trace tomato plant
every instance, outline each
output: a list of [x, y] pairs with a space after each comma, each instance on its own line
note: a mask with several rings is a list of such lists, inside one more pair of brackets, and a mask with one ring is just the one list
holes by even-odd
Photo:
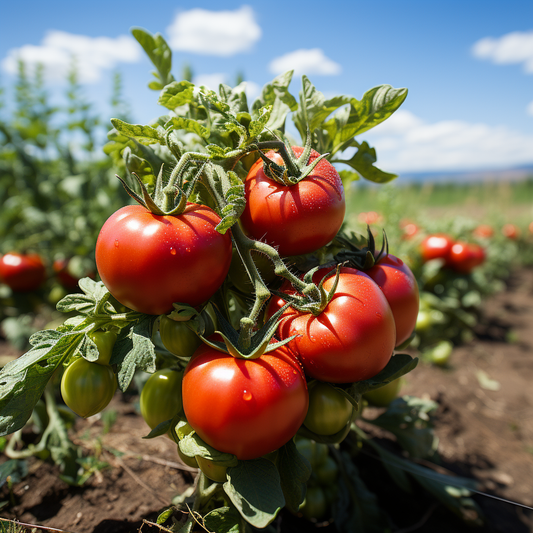
[[157, 315], [171, 312], [174, 301], [196, 306], [208, 300], [221, 285], [229, 269], [232, 250], [230, 234], [219, 234], [214, 228], [221, 220], [209, 207], [190, 203], [181, 215], [173, 216], [156, 215], [139, 205], [126, 206], [118, 210], [106, 221], [99, 234], [95, 252], [97, 268], [102, 280], [113, 296], [125, 306], [140, 312]]
[[506, 237], [512, 240], [517, 240], [520, 235], [520, 230], [515, 224], [507, 223], [503, 225], [501, 229], [501, 233]]
[[165, 368], [157, 371], [149, 377], [142, 389], [140, 397], [140, 410], [143, 418], [152, 430], [161, 423], [173, 418], [181, 411], [182, 406], [181, 387], [183, 373], [169, 368]]
[[493, 227], [487, 224], [480, 224], [473, 230], [473, 234], [475, 237], [484, 238], [489, 238], [493, 236], [494, 235], [494, 231]]
[[[245, 184], [246, 196], [246, 206], [241, 217], [241, 221], [246, 232], [255, 239], [262, 239], [276, 247], [282, 256], [300, 255], [315, 251], [330, 242], [339, 230], [343, 221], [345, 212], [345, 202], [343, 184], [336, 169], [324, 158], [314, 168], [310, 174], [296, 184], [286, 185], [276, 182], [266, 174], [263, 160], [258, 160], [252, 167], [247, 175]], [[268, 152], [266, 156], [280, 165], [283, 161], [277, 152]], [[298, 158], [305, 149], [293, 145], [292, 150]], [[319, 153], [313, 150], [310, 155], [309, 164], [319, 157]]]
[[373, 267], [365, 271], [382, 290], [391, 308], [395, 323], [396, 331], [396, 346], [403, 344], [411, 335], [415, 328], [419, 307], [419, 290], [415, 277], [407, 265], [400, 259], [390, 253], [381, 257]]
[[309, 390], [309, 407], [303, 423], [310, 430], [319, 435], [332, 435], [339, 432], [350, 422], [353, 412], [353, 406], [342, 392], [329, 384], [316, 382]]
[[95, 415], [104, 409], [110, 402], [116, 390], [117, 384], [115, 376], [111, 368], [105, 365], [89, 362], [83, 358], [79, 358], [69, 364], [63, 374], [61, 381], [61, 394], [65, 404], [77, 414], [82, 417], [86, 418]]
[[292, 438], [302, 423], [307, 412], [309, 399], [304, 374], [297, 359], [285, 349], [281, 348], [251, 360], [239, 359], [204, 345], [197, 351], [185, 369], [182, 388], [184, 412], [188, 422], [205, 442], [220, 451], [233, 454], [242, 460], [257, 458], [279, 448]]
[[159, 329], [161, 340], [166, 349], [175, 355], [181, 357], [191, 357], [196, 350], [201, 345], [201, 340], [196, 333], [189, 328], [184, 322], [176, 321], [163, 315], [160, 320]]
[[46, 269], [43, 260], [39, 255], [34, 253], [26, 254], [11, 252], [0, 257], [0, 280], [11, 288], [15, 292], [28, 292], [36, 290], [43, 284], [46, 278]]
[[420, 247], [421, 255], [424, 262], [435, 259], [442, 259], [446, 260], [451, 249], [455, 241], [448, 235], [443, 233], [438, 234], [433, 234], [428, 236], [421, 242]]
[[[332, 298], [324, 309], [316, 316], [311, 313], [299, 311], [290, 307], [283, 312], [278, 330], [279, 337], [284, 340], [296, 334], [298, 336], [287, 344], [292, 352], [298, 356], [308, 377], [331, 383], [349, 383], [370, 378], [383, 369], [390, 359], [396, 342], [396, 327], [391, 309], [383, 293], [376, 283], [365, 273], [351, 268], [343, 267], [340, 272], [338, 285]], [[267, 310], [270, 315], [282, 307], [285, 302], [281, 297], [274, 297]], [[335, 280], [335, 272], [329, 274], [323, 285], [326, 291], [330, 290]], [[326, 273], [323, 268], [314, 274], [313, 279], [320, 280]]]

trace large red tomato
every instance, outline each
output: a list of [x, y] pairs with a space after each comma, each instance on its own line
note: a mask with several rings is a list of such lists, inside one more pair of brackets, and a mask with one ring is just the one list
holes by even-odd
[[[299, 336], [288, 343], [288, 347], [300, 360], [308, 377], [331, 383], [349, 383], [367, 379], [374, 376], [384, 368], [390, 359], [395, 346], [396, 337], [395, 333], [396, 329], [391, 309], [383, 293], [376, 283], [367, 274], [352, 268], [343, 267], [341, 271], [337, 288], [333, 297], [324, 310], [317, 317], [310, 313], [302, 313], [290, 307], [283, 313], [278, 330], [279, 338], [284, 339], [294, 335]], [[285, 303], [282, 298], [276, 297], [271, 300], [268, 310], [270, 316]], [[334, 282], [335, 276], [333, 271], [322, 285], [326, 291], [330, 290]], [[326, 272], [320, 269], [313, 277], [316, 284]]]
[[[246, 207], [240, 219], [246, 232], [255, 239], [261, 239], [278, 248], [279, 254], [283, 256], [300, 255], [315, 251], [328, 243], [335, 237], [343, 222], [345, 211], [345, 200], [342, 182], [336, 169], [324, 159], [319, 162], [310, 175], [295, 185], [285, 186], [269, 178], [264, 172], [262, 160], [258, 160], [251, 168], [245, 181]], [[284, 164], [281, 157], [277, 152], [271, 151], [266, 155], [277, 164]], [[292, 147], [296, 156], [302, 155], [303, 147]], [[314, 161], [319, 155], [316, 151], [312, 150], [309, 162]]]
[[134, 310], [148, 314], [166, 314], [172, 310], [174, 301], [196, 306], [209, 299], [220, 286], [228, 273], [232, 254], [231, 238], [229, 233], [222, 235], [214, 229], [220, 221], [218, 215], [208, 207], [190, 203], [182, 214], [174, 216], [163, 216], [155, 215], [141, 205], [130, 205], [117, 210], [105, 223], [101, 230], [97, 241], [95, 253], [97, 268], [102, 280], [111, 293], [120, 303]]
[[440, 233], [430, 235], [423, 240], [420, 247], [423, 262], [435, 259], [446, 259], [455, 241], [447, 234]]
[[394, 317], [396, 328], [396, 346], [403, 344], [410, 336], [415, 328], [419, 309], [419, 290], [415, 277], [407, 265], [401, 259], [389, 254], [384, 256], [370, 269], [365, 271], [382, 290], [391, 308]]
[[38, 289], [46, 279], [46, 269], [41, 257], [37, 254], [31, 254], [7, 253], [0, 258], [0, 280], [11, 288], [15, 292], [28, 292]]
[[483, 263], [485, 259], [485, 252], [483, 247], [478, 244], [459, 241], [457, 241], [452, 247], [448, 255], [447, 266], [458, 272], [467, 274], [472, 272], [473, 269]]
[[183, 409], [189, 424], [205, 442], [219, 451], [234, 454], [241, 460], [258, 458], [281, 447], [293, 437], [305, 418], [307, 412], [309, 399], [305, 377], [299, 361], [284, 347], [252, 360], [238, 359], [202, 344], [185, 368], [182, 386]]

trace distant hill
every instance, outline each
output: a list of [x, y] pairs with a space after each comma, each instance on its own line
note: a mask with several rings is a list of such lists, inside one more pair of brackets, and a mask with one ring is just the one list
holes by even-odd
[[415, 172], [399, 173], [399, 182], [403, 183], [410, 182], [455, 182], [471, 182], [494, 181], [521, 181], [529, 178], [533, 178], [533, 164], [514, 168], [483, 170], [461, 171], [435, 172]]

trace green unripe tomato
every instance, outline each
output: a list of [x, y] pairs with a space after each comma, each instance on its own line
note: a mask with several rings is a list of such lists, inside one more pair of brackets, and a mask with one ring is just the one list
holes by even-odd
[[449, 358], [452, 353], [453, 349], [453, 344], [449, 341], [444, 340], [438, 343], [437, 346], [430, 351], [430, 361], [439, 366], [445, 366], [448, 362]]
[[368, 392], [362, 396], [371, 404], [378, 407], [386, 407], [397, 397], [401, 387], [402, 383], [400, 377], [379, 388]]
[[295, 440], [295, 444], [298, 451], [307, 459], [310, 464], [312, 469], [314, 470], [324, 463], [328, 455], [328, 448], [326, 444], [316, 442], [316, 441], [303, 437], [298, 436]]
[[307, 520], [311, 520], [313, 519], [320, 520], [325, 517], [327, 509], [327, 503], [326, 496], [322, 488], [318, 486], [308, 487], [304, 502], [300, 508], [300, 511]]
[[165, 368], [157, 371], [151, 376], [147, 380], [141, 392], [140, 399], [140, 405], [141, 415], [151, 429], [177, 415], [182, 410], [181, 389], [182, 373], [169, 368]]
[[334, 484], [337, 479], [339, 472], [338, 466], [335, 460], [328, 454], [324, 462], [317, 467], [314, 471], [315, 476], [318, 482], [321, 486]]
[[347, 425], [351, 418], [353, 413], [353, 406], [341, 392], [327, 383], [317, 382], [309, 391], [309, 408], [304, 422], [304, 426], [318, 435], [332, 435], [340, 431]]
[[218, 483], [224, 483], [226, 480], [226, 475], [227, 467], [219, 465], [208, 459], [204, 458], [200, 456], [195, 456], [199, 467], [206, 477]]
[[170, 319], [166, 315], [162, 315], [160, 321], [159, 330], [162, 342], [166, 349], [175, 355], [181, 357], [191, 357], [196, 350], [200, 345], [202, 341], [197, 334], [186, 326], [185, 322], [181, 322]]
[[186, 465], [193, 468], [199, 468], [198, 464], [197, 459], [196, 457], [191, 457], [184, 454], [181, 450], [178, 443], [177, 450], [178, 454], [182, 462]]
[[79, 358], [70, 364], [66, 369], [63, 374], [61, 382], [61, 395], [66, 405], [73, 411], [80, 416], [86, 418], [95, 415], [104, 409], [110, 402], [117, 388], [117, 381], [112, 369], [108, 366], [89, 362], [83, 358]]
[[98, 331], [94, 331], [88, 334], [91, 339], [96, 345], [98, 349], [99, 353], [99, 358], [94, 362], [102, 365], [109, 365], [112, 353], [113, 348], [117, 338], [117, 334], [112, 331], [104, 331], [100, 330]]

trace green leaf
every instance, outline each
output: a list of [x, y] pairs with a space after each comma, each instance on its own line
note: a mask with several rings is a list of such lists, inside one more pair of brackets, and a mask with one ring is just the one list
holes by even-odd
[[384, 429], [394, 434], [399, 444], [412, 457], [424, 459], [434, 457], [437, 449], [438, 440], [434, 433], [431, 416], [438, 406], [435, 402], [414, 397], [406, 396], [396, 399], [388, 406], [387, 410], [376, 418], [368, 422]]
[[119, 119], [112, 118], [111, 122], [116, 129], [118, 131], [123, 135], [129, 138], [133, 139], [142, 144], [147, 145], [153, 144], [155, 143], [164, 144], [164, 132], [156, 128], [147, 125], [131, 124], [125, 122]]
[[158, 32], [153, 36], [145, 30], [140, 28], [136, 28], [132, 30], [133, 37], [138, 41], [156, 68], [158, 73], [154, 73], [157, 80], [150, 83], [149, 87], [156, 90], [160, 90], [166, 85], [172, 82], [174, 79], [170, 72], [172, 65], [172, 53], [164, 38]]
[[197, 121], [195, 120], [182, 117], [172, 117], [164, 126], [167, 131], [171, 126], [173, 130], [174, 129], [179, 129], [187, 131], [196, 134], [206, 140], [209, 137], [210, 133], [209, 129], [205, 127]]
[[155, 347], [151, 339], [152, 338], [153, 326], [157, 317], [153, 316], [145, 316], [137, 323], [131, 326], [123, 328], [114, 346], [110, 364], [116, 364], [118, 367], [118, 384], [121, 391], [126, 391], [130, 383], [137, 368], [149, 373], [156, 372], [156, 358]]
[[305, 498], [307, 483], [311, 474], [311, 466], [309, 462], [298, 450], [292, 438], [286, 445], [279, 449], [277, 463], [280, 476], [281, 485], [287, 508], [293, 512], [297, 512]]
[[362, 480], [357, 469], [346, 452], [336, 452], [340, 454], [341, 474], [337, 482], [339, 486], [338, 495], [334, 505], [335, 517], [335, 523], [338, 531], [343, 532], [382, 533], [391, 529], [385, 514], [379, 506], [376, 495], [369, 490]]
[[[225, 179], [222, 178], [224, 199], [226, 204], [220, 213], [221, 220], [216, 227], [217, 232], [224, 234], [229, 228], [235, 224], [243, 212], [246, 206], [245, 191], [244, 185], [240, 178], [234, 172], [230, 171], [225, 174]], [[219, 173], [224, 171], [220, 169]]]
[[195, 432], [191, 432], [180, 440], [179, 445], [181, 452], [189, 457], [200, 456], [213, 461], [222, 466], [236, 466], [238, 463], [237, 459], [233, 454], [225, 453], [219, 451], [205, 443]]
[[376, 152], [375, 149], [370, 147], [366, 141], [364, 141], [359, 145], [357, 150], [351, 159], [348, 160], [337, 158], [331, 160], [332, 163], [342, 163], [350, 166], [360, 174], [364, 178], [375, 183], [387, 183], [398, 177], [397, 174], [387, 173], [374, 166], [374, 164], [377, 160]]
[[8, 477], [10, 477], [12, 483], [18, 483], [28, 475], [28, 469], [27, 462], [23, 460], [13, 459], [9, 459], [0, 465], [0, 487], [6, 483]]
[[77, 293], [68, 295], [58, 302], [57, 309], [62, 312], [67, 313], [74, 312], [87, 315], [93, 312], [103, 304], [112, 311], [115, 311], [107, 301], [110, 295], [103, 282], [96, 282], [89, 278], [83, 278], [79, 281], [79, 285], [84, 294]]
[[259, 98], [253, 102], [252, 110], [255, 114], [263, 107], [270, 105], [272, 106], [272, 111], [265, 127], [271, 130], [277, 130], [284, 131], [286, 118], [289, 112], [296, 110], [298, 106], [297, 102], [293, 95], [287, 90], [292, 79], [293, 71], [289, 71], [278, 76], [271, 82], [265, 85]]
[[30, 340], [32, 347], [28, 352], [4, 366], [0, 372], [0, 435], [10, 434], [22, 428], [29, 418], [35, 405], [42, 395], [45, 388], [52, 375], [66, 359], [75, 353], [85, 336], [85, 332], [91, 329], [93, 323], [88, 321], [88, 325], [83, 329], [83, 322], [79, 327], [78, 331], [63, 333], [53, 330], [45, 330], [34, 335]]
[[263, 131], [270, 118], [272, 110], [272, 106], [266, 106], [259, 109], [256, 115], [258, 117], [251, 121], [248, 128], [250, 136], [252, 139], [260, 135]]
[[407, 354], [394, 354], [389, 361], [385, 368], [375, 376], [369, 379], [351, 384], [347, 391], [351, 396], [356, 398], [369, 391], [377, 389], [397, 379], [411, 371], [418, 365], [418, 358], [414, 358]]
[[204, 525], [207, 531], [212, 531], [218, 533], [246, 533], [240, 529], [241, 518], [238, 512], [233, 507], [221, 507], [210, 512], [204, 516]]
[[219, 91], [222, 101], [228, 105], [230, 113], [236, 116], [241, 113], [248, 113], [249, 111], [245, 89], [246, 89], [246, 82], [243, 82], [233, 88], [221, 83]]
[[338, 96], [327, 100], [321, 92], [317, 90], [305, 75], [302, 78], [302, 89], [300, 92], [300, 103], [298, 109], [293, 116], [294, 122], [303, 140], [307, 137], [307, 125], [311, 133], [319, 127], [329, 115], [337, 109], [342, 106], [350, 103], [351, 98], [346, 96]]
[[194, 93], [195, 86], [191, 82], [183, 81], [178, 82], [174, 81], [165, 87], [161, 93], [159, 98], [158, 103], [168, 109], [173, 110], [183, 105], [195, 102]]
[[245, 520], [254, 526], [260, 528], [264, 528], [274, 520], [278, 513], [285, 504], [285, 500], [280, 484], [280, 477], [276, 466], [269, 460], [261, 458], [252, 460], [242, 461], [235, 467], [228, 468], [227, 473], [228, 481], [224, 483], [224, 490]]

